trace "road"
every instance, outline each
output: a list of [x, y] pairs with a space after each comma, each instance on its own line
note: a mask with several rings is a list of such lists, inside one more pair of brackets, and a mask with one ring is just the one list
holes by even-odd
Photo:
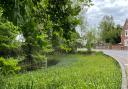
[[110, 56], [116, 59], [120, 64], [122, 71], [122, 89], [128, 89], [128, 51], [120, 50], [101, 50], [99, 51], [103, 51], [105, 54]]

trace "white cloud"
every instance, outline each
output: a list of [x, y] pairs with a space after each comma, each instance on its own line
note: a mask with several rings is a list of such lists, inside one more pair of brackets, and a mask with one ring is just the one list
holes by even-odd
[[93, 26], [98, 25], [101, 20], [102, 19], [104, 15], [112, 15], [114, 18], [116, 24], [120, 24], [123, 25], [126, 18], [128, 18], [128, 0], [93, 0], [94, 5], [87, 10], [89, 11], [85, 14], [87, 15], [89, 24]]

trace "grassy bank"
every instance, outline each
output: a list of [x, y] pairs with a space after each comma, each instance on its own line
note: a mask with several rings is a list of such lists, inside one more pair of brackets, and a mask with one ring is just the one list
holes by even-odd
[[55, 66], [51, 66], [46, 70], [40, 70], [34, 71], [29, 73], [16, 75], [10, 78], [6, 79], [6, 81], [1, 87], [0, 85], [0, 89], [121, 89], [121, 70], [117, 62], [115, 62], [112, 58], [105, 56], [101, 54], [91, 55], [86, 55], [75, 54], [77, 55], [58, 56], [54, 56], [55, 59], [59, 60], [59, 64], [58, 62]]

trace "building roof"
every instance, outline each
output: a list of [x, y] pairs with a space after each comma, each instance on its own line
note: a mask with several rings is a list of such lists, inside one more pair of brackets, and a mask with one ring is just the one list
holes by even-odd
[[128, 18], [127, 18], [124, 25], [123, 29], [126, 30], [128, 29]]

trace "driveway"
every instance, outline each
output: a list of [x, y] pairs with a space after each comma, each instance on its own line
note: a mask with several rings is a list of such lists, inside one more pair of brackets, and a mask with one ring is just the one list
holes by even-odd
[[122, 69], [122, 89], [128, 89], [128, 51], [120, 50], [99, 50], [101, 51], [105, 52], [103, 53], [110, 56], [114, 58], [119, 62]]

